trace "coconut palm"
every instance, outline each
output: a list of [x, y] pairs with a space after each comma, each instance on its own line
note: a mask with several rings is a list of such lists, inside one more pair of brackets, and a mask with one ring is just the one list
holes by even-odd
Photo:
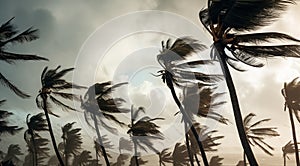
[[134, 154], [135, 162], [137, 166], [139, 165], [138, 153], [137, 148], [138, 147], [142, 149], [147, 152], [147, 148], [153, 151], [156, 153], [156, 154], [160, 152], [152, 146], [154, 146], [151, 140], [156, 139], [163, 139], [163, 135], [162, 134], [159, 130], [159, 126], [154, 123], [153, 121], [160, 120], [164, 120], [164, 118], [151, 118], [147, 116], [141, 117], [143, 118], [138, 118], [138, 116], [140, 112], [144, 112], [145, 113], [144, 107], [140, 107], [136, 110], [135, 111], [133, 105], [131, 108], [131, 124], [129, 125], [129, 129], [126, 133], [130, 135], [133, 142], [134, 150]]
[[27, 141], [28, 153], [25, 157], [25, 160], [23, 166], [34, 165], [45, 165], [44, 163], [46, 158], [50, 157], [49, 153], [50, 149], [49, 149], [48, 145], [50, 141], [48, 139], [35, 135], [34, 142], [34, 144], [33, 145], [33, 141]]
[[[33, 166], [40, 165], [39, 159], [38, 158], [43, 158], [45, 154], [43, 152], [39, 152], [38, 153], [37, 148], [39, 148], [39, 150], [45, 150], [40, 147], [49, 141], [46, 139], [42, 139], [38, 132], [43, 131], [48, 131], [48, 127], [46, 119], [44, 119], [44, 114], [42, 113], [38, 113], [40, 114], [34, 115], [30, 117], [30, 114], [28, 114], [26, 119], [27, 129], [24, 133], [24, 138], [27, 144], [29, 153], [32, 158], [31, 161]], [[40, 140], [39, 141], [39, 145], [36, 145], [36, 139]]]
[[[249, 113], [244, 119], [243, 123], [244, 123], [245, 130], [249, 143], [253, 146], [257, 146], [267, 154], [271, 156], [273, 156], [272, 151], [275, 149], [273, 147], [266, 142], [265, 143], [265, 138], [268, 137], [273, 137], [280, 136], [280, 134], [275, 130], [278, 128], [274, 127], [265, 127], [261, 126], [262, 124], [271, 120], [272, 119], [263, 119], [255, 122], [254, 123], [252, 119], [256, 116], [254, 113]], [[244, 165], [246, 165], [246, 157], [244, 152]]]
[[[9, 20], [0, 26], [0, 61], [3, 61], [12, 64], [16, 61], [37, 60], [49, 60], [47, 59], [36, 55], [26, 54], [22, 54], [11, 52], [6, 50], [8, 46], [8, 45], [20, 43], [20, 44], [38, 39], [38, 30], [31, 27], [20, 33], [18, 29], [17, 31], [17, 27], [10, 22], [14, 19], [14, 17]], [[0, 82], [5, 86], [6, 86], [10, 89], [17, 95], [22, 98], [26, 98], [30, 97], [29, 95], [22, 91], [18, 88], [12, 83], [1, 73], [0, 74]]]
[[161, 54], [157, 55], [157, 59], [160, 64], [164, 70], [158, 71], [162, 77], [163, 82], [166, 83], [170, 90], [173, 98], [175, 102], [183, 116], [183, 118], [185, 125], [190, 126], [192, 130], [193, 134], [197, 139], [198, 145], [202, 155], [203, 161], [206, 166], [208, 165], [207, 156], [206, 158], [205, 152], [201, 144], [201, 140], [199, 138], [195, 129], [192, 125], [192, 118], [187, 114], [185, 109], [177, 96], [174, 84], [177, 87], [182, 88], [187, 86], [204, 85], [209, 85], [222, 79], [219, 75], [211, 75], [200, 72], [193, 69], [201, 65], [210, 64], [213, 62], [210, 60], [186, 61], [186, 58], [192, 54], [202, 50], [206, 47], [199, 43], [200, 42], [189, 37], [184, 37], [182, 38], [178, 38], [171, 46], [170, 39], [166, 43], [162, 41], [162, 47]]
[[11, 163], [12, 165], [16, 165], [20, 162], [21, 162], [20, 158], [17, 156], [20, 156], [24, 154], [21, 151], [21, 149], [19, 145], [17, 144], [10, 144], [4, 158], [1, 163], [1, 165], [6, 165], [3, 163]]
[[185, 144], [177, 143], [176, 142], [174, 149], [172, 153], [173, 163], [174, 166], [184, 166], [188, 165], [189, 161], [189, 158], [186, 145]]
[[[110, 165], [107, 153], [104, 146], [103, 147], [103, 142], [99, 127], [100, 124], [103, 127], [108, 131], [116, 134], [117, 130], [107, 123], [107, 120], [113, 121], [122, 127], [126, 125], [115, 117], [114, 114], [117, 114], [129, 112], [129, 109], [120, 108], [125, 101], [124, 99], [120, 98], [113, 98], [112, 95], [113, 90], [128, 83], [121, 83], [114, 85], [109, 81], [101, 83], [97, 83], [90, 87], [85, 94], [83, 99], [81, 99], [81, 107], [84, 111], [85, 120], [89, 126], [95, 129], [96, 131], [99, 143], [101, 146], [101, 150], [106, 163], [106, 165]], [[93, 126], [90, 122], [91, 119], [93, 122]]]
[[159, 165], [162, 166], [166, 166], [166, 163], [171, 163], [173, 162], [172, 153], [173, 152], [169, 152], [169, 149], [163, 149], [162, 151], [158, 153], [159, 159]]
[[237, 95], [233, 81], [227, 64], [239, 71], [246, 71], [239, 66], [239, 62], [255, 67], [261, 67], [265, 64], [261, 61], [263, 58], [276, 57], [300, 57], [300, 46], [293, 44], [282, 44], [282, 41], [275, 43], [273, 41], [283, 40], [295, 42], [299, 42], [299, 40], [285, 34], [274, 32], [258, 33], [242, 34], [246, 31], [256, 30], [261, 27], [268, 25], [275, 21], [286, 8], [290, 4], [294, 3], [294, 0], [278, 0], [270, 2], [263, 0], [258, 0], [254, 1], [250, 0], [208, 0], [208, 7], [200, 11], [199, 15], [201, 22], [213, 38], [214, 43], [213, 44], [211, 53], [211, 57], [219, 60], [230, 94], [236, 125], [243, 148], [251, 165], [258, 165], [249, 143], [247, 141], [247, 137], [244, 130], [243, 121]]
[[81, 130], [82, 129], [78, 128], [73, 129], [73, 124], [74, 126], [75, 122], [71, 122], [73, 123], [68, 123], [62, 127], [62, 136], [64, 149], [64, 153], [65, 165], [67, 166], [69, 162], [69, 158], [73, 156], [71, 155], [76, 155], [80, 154], [81, 146], [83, 142], [82, 141], [82, 137], [80, 132]]
[[59, 97], [63, 99], [70, 100], [74, 99], [75, 100], [79, 100], [79, 96], [69, 92], [61, 92], [64, 90], [79, 89], [85, 88], [85, 87], [74, 84], [63, 79], [63, 77], [68, 73], [75, 69], [73, 68], [64, 69], [60, 71], [57, 70], [59, 70], [61, 66], [56, 67], [58, 68], [52, 69], [48, 69], [48, 67], [45, 67], [41, 75], [41, 81], [42, 87], [39, 92], [39, 93], [36, 98], [36, 103], [38, 108], [43, 109], [43, 110], [45, 114], [51, 139], [54, 149], [56, 155], [59, 161], [60, 165], [64, 166], [64, 163], [59, 153], [57, 146], [50, 119], [49, 114], [53, 115], [54, 116], [59, 117], [58, 115], [52, 112], [51, 107], [50, 107], [52, 103], [62, 108], [62, 110], [66, 111], [71, 110], [76, 111], [76, 109], [70, 106], [69, 106], [58, 99], [55, 97]]
[[296, 132], [295, 126], [294, 119], [293, 115], [295, 115], [298, 121], [300, 122], [300, 94], [299, 96], [300, 88], [300, 82], [298, 77], [289, 82], [290, 83], [284, 83], [284, 87], [281, 91], [285, 99], [285, 101], [284, 112], [288, 108], [291, 125], [292, 131], [293, 140], [295, 148], [295, 157], [297, 165], [298, 166], [300, 165], [299, 154], [299, 148], [298, 148]]
[[[284, 144], [286, 145], [282, 147], [283, 156], [284, 162], [284, 166], [286, 166], [286, 158], [290, 160], [290, 157], [289, 159], [288, 154], [293, 154], [297, 151], [295, 149], [294, 142], [293, 144], [290, 140], [287, 144]], [[298, 144], [300, 144], [299, 142]]]
[[[1, 136], [3, 134], [9, 133], [9, 134], [13, 135], [15, 134], [21, 130], [23, 129], [17, 126], [10, 126], [8, 125], [8, 121], [5, 119], [8, 117], [14, 114], [12, 113], [4, 110], [0, 110], [0, 135]], [[0, 100], [0, 106], [4, 106], [2, 105], [7, 101], [5, 100]], [[0, 137], [0, 141], [1, 141], [1, 137]]]

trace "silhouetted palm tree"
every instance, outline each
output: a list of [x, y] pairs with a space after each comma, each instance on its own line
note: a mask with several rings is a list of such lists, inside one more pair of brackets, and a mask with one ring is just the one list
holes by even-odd
[[[48, 127], [46, 119], [44, 119], [44, 114], [42, 113], [40, 113], [36, 115], [30, 117], [30, 114], [28, 114], [26, 119], [27, 129], [24, 133], [24, 138], [27, 144], [28, 148], [28, 150], [32, 158], [31, 161], [32, 161], [31, 165], [35, 166], [39, 165], [44, 161], [40, 161], [40, 163], [38, 158], [40, 158], [44, 156], [43, 152], [38, 152], [37, 149], [38, 147], [40, 150], [44, 150], [41, 146], [46, 143], [47, 144], [48, 139], [42, 139], [38, 133], [38, 132], [43, 131], [48, 131]], [[36, 139], [40, 140], [39, 141], [39, 145], [36, 145]], [[42, 155], [41, 156], [41, 157], [38, 156]]]
[[80, 131], [82, 130], [79, 128], [77, 128], [73, 129], [73, 124], [74, 126], [75, 122], [71, 122], [73, 123], [68, 123], [62, 127], [62, 136], [64, 148], [64, 153], [65, 165], [68, 166], [70, 156], [71, 158], [73, 154], [74, 155], [78, 155], [80, 153], [82, 142], [83, 144], [81, 135]]
[[220, 158], [219, 156], [214, 156], [212, 157], [211, 158], [209, 164], [211, 166], [220, 166], [223, 164], [221, 163], [224, 158]]
[[33, 141], [28, 141], [27, 144], [28, 149], [28, 153], [25, 157], [25, 160], [23, 166], [34, 165], [45, 165], [44, 163], [46, 158], [50, 157], [49, 153], [50, 149], [49, 149], [48, 145], [50, 141], [48, 139], [40, 137], [41, 136], [35, 136], [34, 140], [34, 144], [33, 146]]
[[1, 163], [4, 165], [3, 163], [9, 164], [8, 163], [15, 165], [19, 165], [19, 164], [21, 161], [18, 156], [20, 156], [24, 154], [21, 151], [21, 149], [19, 145], [17, 144], [10, 144], [4, 158]]
[[[23, 129], [24, 128], [21, 128], [17, 126], [10, 126], [8, 125], [8, 121], [5, 119], [8, 117], [14, 114], [12, 113], [4, 110], [0, 110], [0, 135], [1, 136], [3, 134], [9, 133], [9, 134], [13, 135]], [[2, 105], [7, 101], [5, 100], [0, 100], [0, 106], [4, 106]], [[0, 137], [0, 141], [1, 141], [1, 137]]]
[[159, 159], [159, 166], [166, 166], [166, 163], [171, 163], [173, 162], [172, 153], [173, 152], [169, 152], [169, 149], [163, 149], [162, 151], [158, 153]]
[[132, 105], [131, 110], [131, 124], [129, 125], [129, 129], [127, 133], [130, 134], [132, 141], [133, 141], [134, 151], [135, 164], [138, 166], [139, 164], [137, 147], [139, 147], [145, 151], [147, 151], [147, 148], [153, 151], [157, 154], [159, 151], [153, 147], [153, 142], [152, 144], [151, 140], [156, 139], [163, 139], [163, 135], [162, 134], [159, 130], [159, 126], [154, 123], [153, 121], [160, 120], [164, 120], [164, 118], [151, 118], [147, 116], [143, 116], [142, 118], [138, 118], [138, 116], [140, 112], [144, 112], [145, 113], [144, 107], [140, 107], [136, 110], [135, 111]]
[[294, 112], [294, 114], [300, 123], [300, 82], [298, 77], [297, 77], [289, 83], [284, 83], [284, 87], [281, 91], [285, 99], [285, 101], [284, 112], [288, 108], [291, 125], [292, 130], [292, 134], [295, 148], [295, 158], [297, 165], [298, 166], [300, 166], [299, 154], [299, 150], [297, 142], [297, 138], [296, 133], [293, 115]]
[[94, 159], [92, 159], [92, 156], [90, 151], [85, 150], [83, 151], [79, 154], [78, 155], [74, 155], [73, 161], [72, 162], [72, 166], [91, 166], [98, 165]]
[[[275, 149], [270, 145], [263, 140], [267, 137], [271, 137], [280, 136], [280, 134], [275, 130], [278, 128], [274, 127], [262, 127], [260, 126], [262, 123], [270, 121], [272, 119], [264, 119], [254, 122], [252, 122], [252, 120], [256, 115], [253, 113], [249, 113], [244, 119], [243, 123], [244, 123], [245, 130], [249, 143], [253, 146], [257, 145], [260, 149], [261, 149], [267, 154], [272, 156], [274, 155], [270, 152]], [[244, 152], [244, 165], [246, 165], [246, 157]]]
[[192, 118], [187, 114], [185, 109], [182, 105], [180, 101], [177, 96], [174, 85], [180, 88], [188, 86], [203, 85], [208, 85], [217, 81], [221, 80], [220, 76], [216, 75], [209, 75], [192, 69], [198, 66], [206, 64], [210, 64], [213, 62], [209, 60], [205, 60], [191, 61], [189, 62], [185, 61], [188, 56], [202, 50], [206, 47], [198, 42], [198, 41], [188, 37], [182, 37], [184, 38], [179, 38], [170, 46], [170, 40], [167, 41], [166, 44], [162, 41], [162, 47], [161, 54], [157, 55], [157, 59], [160, 64], [165, 70], [158, 71], [162, 77], [163, 82], [166, 83], [170, 90], [174, 100], [180, 110], [180, 113], [182, 113], [185, 125], [190, 126], [194, 135], [197, 139], [198, 145], [201, 152], [204, 164], [208, 166], [208, 162], [205, 153], [204, 149], [202, 148], [201, 141], [195, 129], [192, 125]]
[[[214, 43], [212, 47], [211, 57], [219, 60], [230, 94], [235, 120], [241, 142], [244, 150], [251, 165], [258, 165], [247, 139], [242, 122], [243, 121], [237, 95], [231, 75], [227, 64], [239, 71], [245, 71], [238, 66], [239, 62], [255, 67], [261, 67], [265, 64], [259, 61], [264, 58], [275, 57], [279, 56], [284, 57], [300, 57], [300, 45], [283, 45], [281, 42], [273, 44], [273, 39], [299, 42], [300, 41], [285, 34], [275, 32], [261, 33], [241, 34], [241, 32], [255, 30], [259, 28], [270, 24], [280, 16], [281, 12], [285, 10], [288, 5], [295, 2], [294, 0], [280, 0], [272, 1], [258, 0], [254, 1], [250, 0], [208, 0], [208, 8], [201, 10], [199, 16], [202, 23], [213, 38]], [[226, 51], [230, 51], [231, 55], [228, 55]]]
[[[32, 41], [38, 39], [38, 33], [37, 35], [38, 30], [31, 27], [20, 33], [19, 32], [14, 25], [11, 24], [11, 22], [14, 18], [14, 17], [9, 20], [0, 26], [0, 61], [3, 61], [12, 64], [16, 61], [35, 60], [48, 60], [48, 59], [35, 55], [14, 53], [6, 50], [7, 46], [11, 44], [23, 43]], [[6, 86], [14, 92], [14, 93], [22, 98], [26, 98], [30, 97], [30, 96], [22, 91], [13, 84], [1, 73], [0, 74], [0, 82], [5, 86]]]
[[176, 166], [185, 166], [189, 164], [189, 158], [186, 145], [185, 144], [177, 143], [176, 142], [172, 155], [173, 161], [173, 165]]
[[73, 100], [71, 99], [79, 100], [79, 96], [76, 95], [71, 93], [62, 92], [60, 91], [67, 90], [71, 90], [72, 88], [77, 89], [85, 88], [85, 87], [74, 84], [63, 79], [63, 75], [64, 76], [75, 68], [62, 69], [64, 70], [58, 71], [59, 70], [61, 66], [56, 67], [58, 68], [48, 70], [48, 67], [45, 67], [41, 75], [41, 81], [42, 87], [39, 92], [39, 93], [36, 98], [36, 103], [38, 108], [43, 109], [43, 110], [45, 114], [48, 126], [49, 131], [54, 149], [60, 164], [60, 165], [64, 166], [64, 163], [59, 153], [59, 151], [57, 147], [55, 137], [52, 128], [50, 119], [49, 114], [59, 117], [59, 116], [53, 113], [50, 107], [50, 101], [56, 105], [61, 107], [62, 109], [66, 111], [71, 110], [76, 111], [76, 109], [65, 104], [56, 98], [55, 97], [57, 96], [67, 100]]
[[[286, 158], [289, 159], [288, 154], [293, 154], [297, 151], [295, 149], [294, 142], [293, 144], [290, 140], [286, 145], [282, 147], [283, 156], [284, 162], [284, 166], [286, 166]], [[299, 142], [298, 144], [300, 144]]]
[[[83, 99], [81, 99], [81, 107], [84, 111], [85, 120], [89, 126], [95, 129], [97, 134], [98, 140], [101, 147], [104, 159], [105, 159], [106, 165], [110, 165], [109, 162], [107, 153], [103, 144], [102, 137], [100, 132], [99, 125], [103, 126], [107, 130], [115, 134], [117, 131], [116, 129], [107, 124], [107, 120], [113, 121], [123, 127], [125, 124], [117, 119], [113, 114], [118, 114], [128, 112], [130, 111], [128, 109], [120, 108], [125, 101], [124, 99], [120, 98], [113, 98], [112, 95], [113, 90], [128, 83], [122, 83], [114, 85], [109, 82], [97, 83], [90, 87], [85, 94]], [[90, 118], [94, 122], [93, 126], [90, 122]]]

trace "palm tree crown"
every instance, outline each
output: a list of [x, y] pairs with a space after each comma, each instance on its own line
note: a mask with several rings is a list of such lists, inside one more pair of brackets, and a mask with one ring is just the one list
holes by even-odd
[[[11, 24], [11, 22], [14, 18], [14, 17], [9, 20], [0, 26], [0, 61], [3, 61], [12, 64], [16, 61], [19, 60], [23, 61], [26, 60], [49, 60], [46, 58], [35, 55], [29, 54], [24, 54], [14, 53], [6, 50], [8, 45], [11, 44], [21, 43], [28, 42], [35, 40], [39, 38], [37, 33], [38, 31], [37, 29], [29, 28], [26, 30], [20, 33], [19, 32], [14, 25]], [[29, 95], [22, 91], [13, 84], [1, 73], [0, 74], [0, 82], [5, 86], [6, 86], [10, 89], [17, 95], [22, 98], [26, 98], [30, 97]]]

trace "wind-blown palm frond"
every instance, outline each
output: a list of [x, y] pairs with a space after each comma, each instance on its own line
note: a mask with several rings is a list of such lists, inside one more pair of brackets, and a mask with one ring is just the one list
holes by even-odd
[[223, 164], [221, 163], [224, 158], [220, 158], [219, 156], [214, 156], [212, 157], [211, 158], [209, 164], [211, 166], [220, 166]]
[[272, 137], [279, 136], [279, 133], [275, 130], [278, 128], [274, 127], [260, 127], [260, 125], [271, 120], [272, 119], [263, 119], [258, 121], [254, 123], [252, 123], [252, 120], [256, 115], [252, 113], [249, 113], [244, 119], [244, 125], [247, 136], [249, 141], [251, 145], [255, 145], [257, 146], [261, 149], [267, 154], [272, 156], [273, 155], [271, 151], [275, 149], [274, 148], [264, 141], [266, 137]]
[[[97, 153], [96, 155], [100, 156], [102, 155], [103, 157], [104, 153], [103, 155], [103, 150], [102, 150], [103, 148], [103, 147], [107, 148], [105, 149], [111, 149], [113, 148], [113, 144], [112, 144], [107, 137], [107, 135], [104, 135], [102, 138], [102, 145], [101, 144], [98, 143], [100, 142], [94, 141], [94, 149], [95, 149]], [[107, 153], [106, 155], [110, 158], [112, 158], [112, 156], [111, 155]], [[102, 148], [101, 146], [102, 146], [103, 146]]]
[[[285, 157], [289, 159], [288, 154], [294, 154], [296, 150], [294, 144], [293, 145], [292, 141], [290, 141], [282, 147], [282, 151], [284, 159]], [[300, 144], [299, 142], [298, 144]]]
[[[33, 136], [35, 137], [30, 139], [34, 139], [34, 143], [33, 145], [33, 141], [27, 141], [28, 153], [25, 157], [25, 161], [23, 165], [25, 166], [30, 165], [45, 165], [45, 162], [48, 157], [50, 157], [49, 152], [50, 150], [48, 146], [49, 142], [49, 140], [36, 135], [37, 136]], [[37, 158], [35, 162], [34, 160], [34, 156], [35, 154]]]
[[166, 163], [173, 163], [172, 152], [169, 152], [169, 149], [164, 149], [158, 154], [159, 158], [159, 161], [160, 165], [165, 166], [166, 166]]
[[11, 161], [13, 164], [14, 165], [20, 164], [18, 163], [21, 161], [18, 156], [20, 156], [24, 154], [21, 151], [21, 149], [19, 145], [17, 144], [10, 144], [8, 148], [7, 152], [3, 160], [1, 161], [3, 162], [7, 161]]
[[189, 159], [187, 149], [185, 145], [185, 144], [176, 143], [176, 144], [173, 151], [172, 155], [173, 161], [173, 165], [176, 166], [184, 166], [188, 165], [189, 161]]
[[74, 166], [78, 166], [78, 165], [82, 166], [86, 166], [90, 165], [95, 161], [92, 159], [91, 152], [89, 151], [85, 150], [83, 151], [79, 154], [78, 155], [74, 155], [74, 160], [73, 158], [72, 165]]
[[[9, 133], [9, 134], [13, 135], [17, 133], [18, 132], [23, 129], [23, 128], [16, 126], [10, 126], [8, 125], [8, 121], [9, 120], [5, 119], [12, 115], [14, 114], [12, 113], [4, 110], [0, 110], [0, 137], [3, 134]], [[2, 106], [6, 101], [7, 100], [0, 100], [0, 106]], [[1, 138], [0, 140], [1, 142]]]
[[296, 78], [291, 81], [292, 82], [286, 83], [284, 84], [284, 88], [282, 89], [282, 93], [285, 98], [286, 101], [285, 106], [285, 110], [287, 107], [290, 108], [294, 113], [299, 123], [300, 121], [300, 88], [300, 84], [299, 77]]

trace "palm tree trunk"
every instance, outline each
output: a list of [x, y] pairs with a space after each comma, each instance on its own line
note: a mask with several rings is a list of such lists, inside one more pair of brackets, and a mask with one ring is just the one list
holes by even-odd
[[283, 162], [284, 160], [284, 166], [286, 166], [286, 157], [287, 156], [283, 155], [283, 160], [284, 158]]
[[64, 137], [63, 139], [64, 151], [64, 155], [65, 159], [64, 157], [65, 161], [65, 166], [68, 166], [68, 157], [66, 151], [66, 141]]
[[246, 166], [247, 165], [246, 156], [245, 152], [243, 152], [243, 158], [244, 166]]
[[223, 41], [221, 41], [214, 43], [215, 47], [216, 47], [218, 52], [217, 56], [221, 66], [223, 74], [225, 78], [226, 82], [230, 95], [233, 110], [235, 119], [236, 125], [241, 143], [243, 147], [244, 151], [251, 166], [258, 166], [258, 164], [253, 153], [248, 141], [245, 131], [243, 123], [243, 120], [239, 104], [238, 99], [233, 81], [226, 61], [226, 55], [224, 51], [224, 47], [222, 43], [221, 42]]
[[98, 151], [96, 147], [95, 148], [96, 155], [95, 158], [96, 156], [96, 160], [97, 166], [99, 162], [98, 155]]
[[49, 115], [47, 109], [47, 104], [46, 99], [47, 101], [47, 95], [45, 94], [41, 94], [41, 95], [43, 102], [43, 108], [47, 122], [50, 135], [53, 147], [56, 155], [61, 166], [64, 166], [64, 163], [60, 155], [56, 142], [55, 137], [53, 132], [51, 123]]
[[197, 166], [200, 166], [200, 162], [198, 158], [196, 153], [195, 152], [194, 156], [197, 163]]
[[208, 162], [203, 146], [201, 142], [201, 140], [193, 124], [188, 115], [185, 111], [178, 98], [174, 88], [172, 80], [170, 79], [170, 75], [172, 74], [168, 73], [166, 75], [166, 80], [167, 84], [170, 89], [172, 95], [175, 102], [179, 108], [183, 116], [184, 122], [185, 123], [189, 124], [191, 126], [191, 130], [196, 140], [200, 150], [204, 164], [205, 166], [209, 166]]
[[37, 153], [36, 149], [35, 140], [32, 132], [31, 134], [32, 139], [33, 151], [33, 166], [37, 166]]
[[96, 115], [93, 114], [92, 117], [94, 122], [95, 128], [97, 135], [100, 146], [102, 150], [105, 161], [107, 166], [110, 166], [109, 160], [107, 154], [107, 153], [103, 144], [102, 139], [98, 125], [98, 121], [97, 120]]
[[136, 141], [133, 137], [134, 149], [134, 156], [136, 164], [136, 166], [139, 166], [138, 158], [137, 149]]
[[194, 166], [193, 157], [190, 146], [189, 141], [189, 136], [187, 132], [188, 130], [187, 124], [185, 123], [184, 122], [185, 130], [186, 135], [185, 133], [186, 145], [188, 153], [188, 154], [190, 161], [191, 166]]
[[291, 109], [289, 107], [289, 115], [291, 123], [292, 131], [293, 138], [295, 150], [295, 158], [297, 166], [300, 166], [299, 156], [299, 152], [298, 147], [296, 134], [294, 121], [293, 117], [293, 113]]

